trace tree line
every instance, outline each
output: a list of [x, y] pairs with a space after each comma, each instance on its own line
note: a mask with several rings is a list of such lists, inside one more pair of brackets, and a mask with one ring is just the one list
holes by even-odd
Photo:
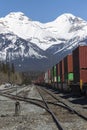
[[15, 70], [14, 63], [9, 64], [11, 63], [8, 62], [4, 63], [5, 62], [0, 62], [0, 72], [7, 73], [15, 73]]
[[27, 72], [29, 71], [25, 72], [18, 72], [15, 68], [14, 63], [4, 62], [0, 62], [0, 84], [10, 82], [8, 83], [17, 84], [24, 84], [29, 85], [27, 84], [32, 84], [35, 79], [37, 79], [37, 78], [41, 73], [42, 72], [37, 72], [31, 71]]

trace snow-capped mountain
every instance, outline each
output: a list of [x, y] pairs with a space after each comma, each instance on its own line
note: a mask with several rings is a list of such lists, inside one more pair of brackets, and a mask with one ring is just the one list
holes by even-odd
[[6, 58], [10, 60], [13, 60], [19, 57], [21, 57], [23, 61], [23, 58], [28, 58], [30, 57], [39, 59], [44, 58], [46, 58], [46, 55], [45, 57], [43, 51], [34, 44], [27, 41], [13, 34], [9, 33], [4, 33], [6, 34], [0, 34], [0, 39], [1, 43], [0, 44], [0, 54], [1, 52], [0, 59], [4, 58], [2, 59], [5, 60]]
[[[0, 36], [0, 61], [4, 61], [8, 62], [12, 63], [11, 62], [15, 64], [15, 67], [19, 70], [28, 70], [28, 69], [30, 70], [31, 68], [31, 71], [33, 66], [35, 70], [38, 68], [36, 66], [34, 67], [35, 63], [34, 62], [35, 61], [38, 63], [38, 61], [41, 61], [43, 59], [44, 60], [48, 58], [45, 56], [45, 52], [39, 48], [39, 47], [34, 44], [19, 37], [18, 36], [11, 33], [4, 33], [6, 34], [1, 33]], [[32, 64], [34, 63], [34, 65]]]
[[[15, 64], [15, 65], [22, 66], [23, 69], [26, 62], [26, 65], [31, 64], [29, 67], [30, 68], [32, 68], [31, 65], [34, 68], [46, 68], [57, 62], [63, 57], [69, 53], [72, 52], [73, 49], [80, 44], [87, 44], [87, 22], [82, 19], [71, 14], [64, 14], [60, 16], [53, 21], [48, 23], [41, 23], [37, 21], [33, 21], [22, 13], [23, 12], [13, 12], [9, 14], [6, 17], [0, 18], [0, 60], [9, 60], [13, 62], [14, 60]], [[26, 68], [28, 69], [29, 68], [28, 67], [25, 67]], [[37, 67], [36, 66], [37, 63]]]

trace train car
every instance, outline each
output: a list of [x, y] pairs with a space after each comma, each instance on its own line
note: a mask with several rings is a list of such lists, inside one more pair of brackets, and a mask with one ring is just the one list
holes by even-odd
[[48, 73], [48, 80], [49, 78], [48, 83], [50, 86], [51, 82], [51, 70], [49, 68]]
[[64, 85], [63, 87], [64, 81], [64, 59], [62, 59], [59, 63], [60, 75], [60, 84], [59, 85], [61, 90], [63, 90]]
[[52, 86], [55, 90], [57, 88], [57, 84], [56, 71], [56, 66], [55, 64], [52, 68], [51, 72], [52, 78], [51, 76], [52, 82], [51, 81], [52, 85]]
[[[72, 90], [74, 92], [79, 92], [79, 93], [81, 92], [86, 94], [87, 96], [87, 46], [79, 46], [74, 50], [73, 50], [72, 54], [68, 55], [46, 72], [45, 73], [45, 74], [41, 76], [43, 77], [39, 77], [38, 82], [45, 83], [45, 85], [49, 86], [54, 89], [67, 90]], [[43, 78], [44, 76], [44, 80]]]
[[56, 64], [56, 75], [57, 87], [58, 90], [61, 90], [61, 86], [60, 73], [60, 62]]
[[38, 80], [36, 80], [33, 82], [37, 85], [43, 85], [45, 81], [44, 82], [44, 78], [45, 74], [44, 73], [40, 75], [37, 79]]
[[49, 71], [45, 72], [44, 79], [45, 84], [48, 84], [49, 83], [49, 79], [48, 72]]
[[73, 67], [74, 79], [74, 83], [73, 81], [74, 84], [73, 89], [76, 91], [81, 91], [83, 93], [87, 94], [87, 46], [80, 46], [76, 48], [73, 52]]
[[72, 84], [73, 80], [73, 58], [72, 54], [67, 55], [64, 59], [64, 88], [66, 91], [70, 91], [71, 90], [70, 85]]
[[49, 69], [46, 73], [45, 71], [44, 78], [44, 82], [46, 86], [52, 85], [51, 84], [51, 70]]
[[58, 68], [58, 72], [57, 83], [58, 89], [61, 89], [61, 85], [60, 72], [60, 64], [59, 62], [57, 66]]

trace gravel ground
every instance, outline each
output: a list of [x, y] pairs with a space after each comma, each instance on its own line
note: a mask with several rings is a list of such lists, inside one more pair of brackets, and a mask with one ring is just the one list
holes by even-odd
[[[50, 116], [45, 110], [34, 105], [23, 102], [20, 102], [20, 114], [19, 116], [15, 116], [15, 101], [4, 97], [0, 96], [0, 130], [57, 130], [57, 128], [55, 124]], [[41, 99], [41, 98], [36, 90], [37, 89], [33, 86], [28, 86], [29, 93], [28, 97], [32, 97], [36, 98]], [[20, 92], [19, 88], [18, 91]]]
[[58, 94], [58, 99], [59, 97], [62, 98], [62, 101], [68, 103], [66, 104], [72, 106], [72, 108], [76, 110], [82, 114], [87, 117], [87, 97], [81, 96], [83, 97], [79, 96], [76, 96], [71, 93], [72, 94], [60, 94], [62, 93]]
[[[55, 114], [56, 115], [58, 116], [58, 119], [61, 125], [63, 126], [64, 130], [87, 130], [87, 121], [84, 120], [79, 117], [75, 114], [72, 114], [70, 113], [66, 110], [60, 107], [54, 106], [52, 104], [51, 108], [52, 110]], [[70, 106], [78, 112], [87, 117], [87, 98], [85, 97], [79, 97], [81, 96], [75, 97], [77, 96], [72, 95], [72, 92], [71, 94], [65, 93], [67, 94], [62, 93], [58, 93], [54, 91], [54, 95], [59, 99], [65, 103], [69, 106]], [[54, 101], [48, 94], [47, 96], [45, 92], [43, 92], [43, 94], [46, 99], [50, 99], [50, 100]], [[84, 107], [85, 105], [85, 109]], [[52, 92], [53, 94], [53, 91]]]
[[[58, 130], [58, 129], [53, 121], [52, 117], [43, 109], [34, 105], [23, 102], [20, 102], [20, 112], [19, 116], [15, 116], [15, 101], [7, 98], [5, 97], [0, 96], [0, 130]], [[83, 120], [72, 114], [73, 115], [69, 115], [67, 111], [60, 108], [53, 107], [55, 114], [57, 114], [59, 118], [59, 120], [64, 129], [65, 130], [87, 130], [87, 122]], [[71, 105], [72, 107], [73, 108], [80, 112], [87, 117], [87, 105], [86, 98], [84, 101], [84, 97], [73, 97], [72, 95], [59, 93], [60, 94], [55, 94], [56, 96], [62, 100], [68, 104], [66, 105]], [[33, 98], [41, 99], [41, 98], [37, 91], [35, 86], [33, 85], [29, 86], [25, 86], [24, 90], [22, 86], [21, 90], [20, 88], [17, 89], [17, 92], [21, 94], [20, 92], [22, 91], [22, 93], [23, 95], [26, 90], [27, 92], [25, 96]], [[3, 85], [1, 88], [3, 89]], [[15, 93], [14, 91], [13, 93]]]
[[[82, 96], [84, 97], [74, 95], [71, 93], [72, 94], [65, 93], [67, 94], [59, 93], [57, 94], [55, 94], [57, 98], [61, 100], [69, 106], [70, 106], [78, 112], [85, 116], [86, 118], [87, 116], [87, 97]], [[69, 130], [67, 129], [72, 130], [87, 130], [87, 121], [84, 121], [83, 119], [76, 117], [77, 118], [72, 117], [72, 122], [70, 118], [70, 116], [69, 118], [67, 114], [66, 118], [67, 117], [66, 119], [64, 119], [64, 123], [61, 125], [63, 125], [65, 129], [63, 130]], [[70, 119], [70, 123], [69, 121]], [[67, 122], [66, 120], [67, 119]]]

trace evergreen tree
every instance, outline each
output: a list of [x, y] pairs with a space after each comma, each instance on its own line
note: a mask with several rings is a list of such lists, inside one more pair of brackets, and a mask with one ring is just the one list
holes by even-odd
[[2, 63], [2, 72], [5, 73], [6, 73], [6, 64], [4, 63]]
[[11, 68], [11, 72], [14, 73], [15, 73], [15, 70], [14, 63], [12, 63]]

